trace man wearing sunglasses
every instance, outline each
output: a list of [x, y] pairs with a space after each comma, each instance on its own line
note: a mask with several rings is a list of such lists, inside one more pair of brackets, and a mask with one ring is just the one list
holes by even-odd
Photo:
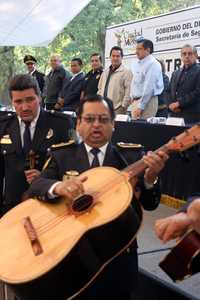
[[[54, 152], [49, 163], [38, 178], [32, 184], [28, 192], [31, 197], [36, 196], [42, 201], [48, 201], [53, 203], [59, 200], [59, 196], [65, 196], [70, 202], [84, 192], [83, 182], [87, 180], [81, 173], [91, 168], [102, 166], [109, 166], [121, 170], [125, 168], [130, 164], [142, 158], [142, 152], [140, 148], [129, 145], [129, 147], [115, 147], [111, 142], [112, 133], [114, 128], [114, 111], [113, 106], [98, 95], [94, 95], [83, 100], [80, 105], [77, 114], [77, 130], [82, 140], [82, 143], [73, 143], [60, 150]], [[86, 269], [93, 267], [93, 261], [87, 249], [93, 252], [93, 257], [96, 257], [96, 252], [93, 248], [96, 239], [102, 240], [102, 247], [109, 249], [121, 239], [123, 235], [132, 230], [133, 223], [139, 222], [140, 217], [137, 211], [137, 205], [135, 200], [132, 205], [119, 217], [120, 226], [117, 232], [114, 229], [113, 224], [108, 224], [108, 231], [103, 228], [99, 228], [97, 235], [93, 234], [80, 243], [76, 252], [72, 254], [73, 259], [77, 262], [69, 271], [69, 277], [59, 278], [59, 289], [55, 281], [53, 286], [50, 284], [47, 291], [40, 290], [40, 295], [35, 295], [36, 298], [40, 296], [45, 295], [48, 291], [48, 299], [64, 299], [64, 291], [75, 284], [80, 287], [80, 282], [86, 275]], [[128, 249], [124, 250], [123, 253], [113, 260], [88, 288], [75, 299], [80, 300], [100, 300], [105, 299], [126, 300], [130, 300], [132, 292], [136, 291], [137, 283], [138, 266], [137, 257], [137, 245], [135, 240]], [[139, 200], [144, 208], [148, 210], [153, 210], [158, 206], [160, 199], [160, 195], [159, 184], [156, 180], [158, 174], [163, 167], [167, 157], [162, 151], [157, 154], [151, 152], [144, 156], [143, 160], [148, 166], [143, 177], [139, 180], [138, 187], [141, 192]], [[70, 176], [66, 179], [66, 175], [80, 175], [79, 177]]]

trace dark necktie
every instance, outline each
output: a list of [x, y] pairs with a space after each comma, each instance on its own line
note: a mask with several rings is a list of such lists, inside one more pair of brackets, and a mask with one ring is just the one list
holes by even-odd
[[94, 158], [91, 164], [91, 168], [97, 167], [101, 166], [100, 165], [98, 157], [98, 153], [100, 152], [100, 149], [98, 148], [93, 148], [89, 151], [93, 154]]
[[23, 136], [23, 141], [24, 145], [23, 146], [23, 151], [25, 155], [27, 155], [31, 149], [32, 144], [30, 130], [30, 126], [31, 122], [24, 122], [25, 126], [25, 128]]

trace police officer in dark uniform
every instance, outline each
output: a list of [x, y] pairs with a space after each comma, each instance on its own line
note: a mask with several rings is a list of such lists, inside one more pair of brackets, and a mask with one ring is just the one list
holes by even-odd
[[27, 74], [25, 75], [17, 75], [10, 81], [10, 94], [16, 113], [10, 113], [6, 116], [0, 117], [0, 158], [1, 166], [0, 179], [1, 195], [1, 203], [0, 207], [1, 215], [19, 203], [32, 180], [39, 175], [47, 156], [51, 146], [56, 143], [65, 142], [69, 139], [70, 131], [72, 127], [72, 122], [70, 117], [60, 113], [54, 112], [48, 112], [41, 109], [40, 104], [41, 99], [38, 85], [35, 78]]
[[[114, 109], [100, 96], [96, 95], [84, 99], [81, 103], [78, 112], [77, 129], [83, 141], [81, 144], [68, 143], [64, 149], [53, 152], [51, 157], [41, 175], [33, 182], [28, 191], [29, 196], [37, 196], [43, 201], [55, 202], [61, 196], [65, 197], [70, 201], [80, 195], [84, 190], [82, 182], [88, 179], [82, 176], [74, 178], [74, 175], [80, 174], [90, 168], [101, 166], [107, 166], [114, 167], [120, 170], [125, 168], [142, 157], [142, 149], [138, 145], [120, 144], [116, 147], [110, 143], [114, 124]], [[80, 283], [86, 276], [85, 268], [90, 268], [93, 263], [93, 259], [98, 253], [97, 248], [101, 253], [114, 247], [128, 234], [132, 235], [136, 224], [140, 222], [140, 215], [138, 210], [138, 206], [134, 200], [132, 205], [118, 218], [118, 231], [114, 226], [113, 222], [105, 227], [97, 229], [98, 234], [88, 233], [86, 240], [86, 245], [91, 245], [85, 248], [80, 240], [79, 249], [74, 255], [79, 263], [69, 270], [69, 278], [60, 276], [58, 281], [48, 285], [48, 291], [44, 291], [40, 290], [41, 295], [46, 295], [47, 299], [54, 299], [56, 294], [56, 299], [61, 300], [65, 299], [64, 294], [61, 293], [74, 285], [79, 286]], [[137, 245], [135, 239], [127, 251], [125, 251], [112, 261], [87, 289], [76, 298], [78, 300], [100, 300], [105, 299], [130, 300], [132, 292], [136, 290], [137, 284], [138, 265], [137, 262]], [[140, 201], [143, 207], [148, 210], [153, 210], [158, 206], [160, 199], [160, 192], [158, 180], [156, 181], [157, 175], [163, 167], [167, 157], [161, 150], [158, 154], [150, 153], [142, 158], [148, 167], [144, 175], [139, 182], [138, 187], [141, 191]], [[87, 248], [93, 252], [94, 256], [87, 253]], [[96, 249], [91, 247], [100, 241]], [[70, 176], [63, 181], [63, 177]], [[79, 261], [83, 261], [84, 268]]]
[[94, 95], [96, 94], [98, 90], [98, 86], [99, 80], [103, 71], [102, 63], [102, 59], [100, 54], [99, 53], [95, 53], [90, 56], [91, 65], [92, 69], [86, 74], [83, 86], [82, 94], [81, 95], [81, 99], [89, 95]]
[[24, 58], [24, 63], [25, 63], [27, 67], [28, 73], [36, 78], [40, 89], [41, 95], [42, 95], [44, 87], [45, 81], [45, 74], [42, 73], [37, 70], [36, 67], [37, 61], [35, 57], [31, 55], [26, 55]]

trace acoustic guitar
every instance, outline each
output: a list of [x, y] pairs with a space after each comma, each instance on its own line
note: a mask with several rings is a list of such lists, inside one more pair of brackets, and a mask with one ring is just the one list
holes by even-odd
[[[18, 205], [3, 216], [0, 221], [0, 279], [12, 287], [21, 300], [73, 299], [95, 280], [111, 261], [128, 250], [135, 238], [141, 222], [142, 214], [140, 205], [133, 201], [134, 211], [131, 204], [135, 185], [137, 181], [137, 176], [143, 172], [148, 167], [142, 159], [120, 171], [111, 167], [100, 167], [89, 170], [83, 173], [89, 178], [84, 184], [85, 194], [74, 200], [70, 205], [63, 199], [53, 205], [34, 199], [30, 199]], [[156, 151], [162, 150], [167, 153], [175, 151], [183, 151], [200, 142], [200, 126], [196, 125], [170, 141]], [[56, 295], [46, 296], [45, 291], [50, 291], [56, 280]], [[136, 219], [131, 218], [133, 211]]]
[[185, 234], [178, 242], [176, 246], [172, 248], [168, 255], [158, 264], [161, 268], [173, 281], [178, 282], [187, 278], [199, 272], [200, 270], [200, 236], [195, 230], [191, 230]]

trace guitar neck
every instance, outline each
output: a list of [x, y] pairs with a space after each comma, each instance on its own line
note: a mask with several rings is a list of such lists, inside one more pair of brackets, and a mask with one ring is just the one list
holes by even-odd
[[[184, 151], [197, 144], [200, 143], [200, 124], [197, 124], [188, 130], [187, 128], [184, 132], [177, 136], [172, 138], [168, 143], [162, 146], [158, 149], [154, 151], [154, 153], [158, 153], [159, 151], [163, 151], [164, 153], [169, 154], [172, 152], [180, 152]], [[128, 176], [129, 179], [136, 177], [140, 174], [144, 172], [144, 170], [148, 167], [143, 160], [144, 159], [142, 159], [138, 161], [125, 168], [124, 171]]]
[[[147, 163], [146, 165], [142, 158], [139, 160], [125, 168], [123, 171], [128, 174], [129, 179], [136, 177], [144, 172], [147, 167], [148, 169]], [[154, 151], [154, 153], [159, 153], [157, 152], [162, 151], [166, 153], [167, 154], [168, 154], [172, 151], [167, 147], [167, 144], [166, 144]]]

